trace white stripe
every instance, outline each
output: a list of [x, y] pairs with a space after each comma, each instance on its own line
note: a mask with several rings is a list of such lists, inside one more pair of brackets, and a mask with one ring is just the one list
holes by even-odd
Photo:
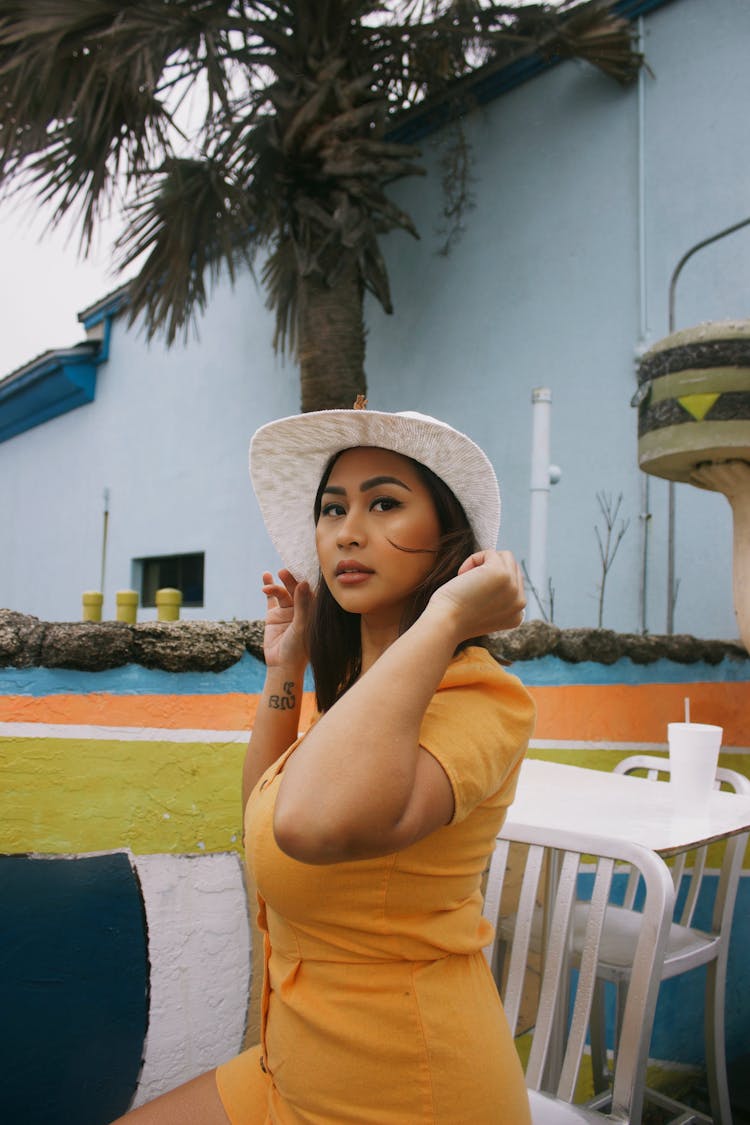
[[213, 742], [242, 743], [248, 740], [249, 730], [226, 730], [184, 729], [131, 726], [104, 726], [35, 722], [0, 722], [0, 737], [13, 738], [34, 738], [79, 740], [148, 741], [209, 743]]
[[[121, 726], [115, 727], [90, 725], [35, 722], [0, 722], [0, 737], [13, 738], [43, 738], [47, 739], [133, 741], [216, 743], [245, 743], [252, 730], [222, 730]], [[528, 743], [531, 750], [599, 750], [632, 752], [655, 751], [667, 752], [667, 742], [631, 742], [604, 740], [533, 739]], [[734, 754], [750, 754], [750, 747], [724, 746], [723, 751]]]
[[133, 1103], [135, 1107], [235, 1056], [241, 1051], [247, 1016], [252, 969], [251, 938], [241, 860], [234, 852], [203, 855], [154, 855], [134, 857], [145, 908], [150, 969], [149, 990], [149, 1020], [144, 1049], [144, 1061]]
[[[551, 739], [532, 739], [529, 743], [529, 749], [540, 750], [556, 749], [575, 750], [597, 750], [638, 752], [651, 750], [666, 752], [668, 748], [667, 742], [618, 742], [607, 740], [573, 740]], [[722, 746], [723, 752], [734, 754], [750, 754], [750, 747], [730, 746]]]

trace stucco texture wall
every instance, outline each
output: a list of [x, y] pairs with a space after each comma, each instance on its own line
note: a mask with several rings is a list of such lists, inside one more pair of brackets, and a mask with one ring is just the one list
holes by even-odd
[[[78, 852], [127, 847], [136, 853], [239, 850], [241, 842], [240, 775], [245, 746], [264, 678], [264, 663], [248, 648], [258, 645], [259, 626], [176, 623], [170, 626], [50, 625], [7, 612], [2, 617], [6, 667], [0, 670], [0, 736], [3, 740], [3, 815], [0, 819], [0, 846], [5, 851]], [[611, 769], [612, 755], [632, 749], [665, 748], [667, 722], [683, 717], [685, 696], [690, 696], [692, 721], [715, 722], [724, 727], [724, 752], [733, 758], [749, 746], [747, 658], [739, 646], [704, 645], [684, 638], [681, 664], [658, 655], [660, 639], [623, 638], [597, 631], [568, 634], [531, 622], [504, 639], [506, 656], [513, 660], [525, 646], [528, 655], [514, 664], [534, 695], [539, 710], [533, 750], [589, 757], [592, 764]], [[651, 649], [647, 664], [616, 654], [629, 647], [633, 652]], [[313, 697], [307, 690], [302, 726], [313, 712]], [[130, 651], [142, 652], [144, 663], [126, 662]], [[702, 646], [713, 662], [697, 658]], [[589, 658], [597, 650], [606, 663]]]
[[[21, 645], [0, 670], [0, 850], [9, 862], [27, 857], [86, 857], [93, 853], [130, 856], [122, 877], [133, 871], [134, 927], [143, 926], [150, 959], [139, 971], [150, 996], [145, 1026], [141, 1008], [128, 1021], [130, 1047], [115, 1054], [121, 1111], [133, 1096], [137, 1103], [225, 1058], [257, 1037], [258, 941], [252, 941], [241, 871], [240, 782], [242, 757], [264, 677], [263, 663], [248, 651], [219, 671], [174, 671], [130, 663], [95, 671], [33, 663]], [[722, 723], [725, 730], [722, 763], [747, 773], [750, 749], [747, 713], [748, 661], [739, 649], [708, 650], [713, 659], [681, 663], [660, 658], [643, 665], [623, 656], [606, 665], [593, 660], [567, 661], [551, 655], [516, 661], [513, 668], [527, 684], [538, 705], [538, 723], [529, 754], [607, 770], [626, 753], [644, 749], [666, 751], [666, 722], [681, 715], [688, 695], [694, 720]], [[656, 1040], [661, 1058], [700, 1062], [702, 991], [692, 982], [686, 991], [672, 987], [660, 1002]], [[730, 964], [732, 1004], [728, 1021], [730, 1058], [748, 1050], [744, 966], [735, 956]], [[172, 667], [177, 658], [171, 640], [211, 629], [180, 624], [159, 630], [140, 627], [140, 645], [157, 640]], [[742, 878], [734, 939], [739, 950], [750, 937], [750, 881]], [[60, 657], [62, 631], [82, 638], [91, 630], [52, 626], [47, 651]], [[103, 872], [96, 909], [105, 912], [112, 879]], [[15, 916], [25, 917], [26, 906], [15, 896], [11, 903]], [[680, 1012], [680, 1042], [674, 1047], [675, 1004]], [[312, 714], [312, 697], [306, 694], [303, 728]], [[532, 625], [523, 627], [529, 644], [541, 630]], [[585, 639], [590, 648], [612, 639], [593, 635]], [[110, 1041], [111, 1029], [101, 1029], [102, 1045]], [[65, 889], [63, 896], [69, 905], [79, 900]], [[49, 1104], [41, 1100], [40, 1125]], [[252, 919], [253, 890], [247, 889]]]

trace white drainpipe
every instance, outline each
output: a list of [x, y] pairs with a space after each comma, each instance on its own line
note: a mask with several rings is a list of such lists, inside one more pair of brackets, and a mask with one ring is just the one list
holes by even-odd
[[548, 592], [547, 539], [549, 496], [551, 484], [560, 480], [561, 472], [558, 467], [550, 464], [551, 390], [547, 388], [535, 388], [532, 392], [532, 434], [529, 554], [527, 601], [527, 618], [551, 619]]
[[[639, 311], [639, 339], [636, 357], [638, 363], [649, 346], [647, 253], [646, 176], [646, 66], [641, 66], [638, 76], [637, 103], [637, 183]], [[639, 589], [639, 608], [640, 630], [645, 635], [648, 631], [648, 572], [650, 548], [650, 537], [652, 513], [650, 507], [650, 475], [642, 471], [640, 478], [641, 563]], [[638, 48], [645, 56], [645, 28], [643, 16], [638, 19]]]

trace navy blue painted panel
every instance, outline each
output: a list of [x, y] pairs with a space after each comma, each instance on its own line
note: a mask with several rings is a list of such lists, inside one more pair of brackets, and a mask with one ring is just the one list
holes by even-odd
[[27, 1125], [102, 1125], [125, 1112], [132, 1098], [141, 1064], [147, 1019], [147, 946], [139, 885], [127, 853], [71, 858], [56, 857], [0, 856], [0, 1054], [3, 1076], [0, 1086], [0, 1120]]

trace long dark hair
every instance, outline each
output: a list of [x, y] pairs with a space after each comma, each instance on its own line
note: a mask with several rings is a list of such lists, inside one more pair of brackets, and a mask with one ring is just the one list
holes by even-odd
[[[323, 713], [355, 683], [361, 671], [361, 645], [360, 616], [344, 611], [332, 596], [325, 582], [320, 580], [308, 631], [308, 648], [315, 684], [317, 708]], [[433, 566], [415, 591], [400, 623], [400, 634], [406, 631], [420, 616], [433, 593], [441, 586], [456, 575], [461, 564], [477, 549], [475, 537], [462, 506], [445, 482], [423, 464], [407, 457], [430, 492], [438, 518], [440, 537]], [[344, 449], [330, 460], [322, 476], [315, 499], [314, 518], [317, 525], [322, 505], [322, 495], [334, 465]], [[473, 638], [460, 643], [456, 653], [471, 644], [486, 644], [486, 638]]]

